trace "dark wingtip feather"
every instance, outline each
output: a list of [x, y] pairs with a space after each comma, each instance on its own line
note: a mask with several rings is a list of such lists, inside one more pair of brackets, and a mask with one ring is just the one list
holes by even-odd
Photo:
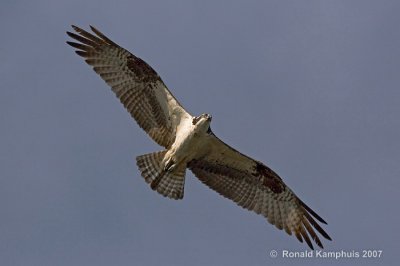
[[78, 35], [75, 33], [67, 31], [67, 35], [72, 38], [76, 40], [81, 41], [81, 40], [83, 37], [79, 35]]
[[299, 199], [298, 199], [300, 203], [301, 206], [305, 209], [314, 217], [319, 221], [322, 223], [327, 224], [327, 222], [323, 219], [309, 207], [302, 201]]
[[326, 236], [325, 234], [324, 236], [327, 240], [332, 241], [332, 239], [326, 232]]
[[100, 40], [101, 42], [101, 40], [94, 36], [86, 33], [87, 32], [81, 31], [83, 32], [78, 32], [80, 35], [74, 33], [68, 32], [67, 31], [68, 36], [88, 46], [95, 47], [99, 46], [98, 45], [97, 41]]
[[75, 31], [80, 32], [82, 29], [79, 27], [75, 25], [71, 25], [71, 26]]
[[99, 30], [92, 25], [89, 25], [90, 29], [95, 33], [98, 34], [103, 35]]
[[78, 49], [82, 50], [86, 50], [90, 48], [89, 46], [86, 46], [82, 44], [74, 42], [68, 41], [66, 43], [71, 46]]
[[74, 38], [72, 36], [75, 34], [69, 31], [68, 31], [66, 32], [69, 37]]
[[315, 238], [314, 241], [319, 247], [323, 249], [324, 248], [322, 243], [319, 238]]
[[70, 41], [66, 41], [66, 43], [72, 47], [76, 48], [76, 43]]
[[329, 240], [333, 240], [331, 238], [325, 231], [312, 217], [308, 212], [304, 212], [304, 215], [311, 225], [325, 238]]
[[296, 238], [302, 243], [303, 243], [303, 239], [299, 232], [295, 231], [294, 231]]
[[89, 25], [90, 29], [99, 37], [104, 41], [108, 43], [109, 44], [113, 45], [118, 46], [117, 44], [107, 37], [101, 32], [98, 29], [91, 25]]
[[89, 56], [89, 53], [84, 51], [83, 51], [78, 50], [74, 52], [80, 56], [85, 57], [85, 58]]
[[314, 248], [310, 239], [308, 235], [303, 226], [301, 226], [300, 229], [300, 233], [305, 241], [306, 241], [307, 245], [311, 248], [310, 249], [314, 250]]

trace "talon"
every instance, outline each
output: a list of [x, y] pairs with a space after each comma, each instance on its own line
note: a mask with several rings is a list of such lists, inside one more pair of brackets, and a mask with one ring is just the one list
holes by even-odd
[[175, 167], [175, 165], [172, 159], [168, 160], [164, 168], [164, 171], [172, 171]]

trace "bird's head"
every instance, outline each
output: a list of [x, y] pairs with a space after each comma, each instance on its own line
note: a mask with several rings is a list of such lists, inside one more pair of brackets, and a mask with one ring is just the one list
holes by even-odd
[[203, 131], [206, 132], [210, 130], [210, 125], [212, 118], [212, 116], [208, 114], [202, 114], [202, 115], [195, 117], [193, 117], [192, 124], [196, 126], [199, 130], [199, 131]]

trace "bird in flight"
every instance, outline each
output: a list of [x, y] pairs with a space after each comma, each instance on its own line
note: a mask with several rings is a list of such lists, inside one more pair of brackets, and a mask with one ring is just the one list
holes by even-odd
[[200, 181], [223, 196], [235, 202], [240, 206], [263, 216], [280, 230], [284, 230], [290, 235], [294, 234], [300, 242], [305, 241], [312, 250], [314, 241], [320, 248], [324, 248], [315, 230], [325, 238], [331, 241], [330, 237], [318, 223], [327, 223], [302, 201], [294, 193], [273, 170], [262, 163], [243, 154], [226, 144], [215, 135], [210, 127], [212, 117], [208, 114], [193, 116], [186, 111], [169, 90], [158, 74], [145, 62], [111, 40], [91, 25], [92, 34], [76, 26], [72, 26], [76, 33], [66, 32], [75, 42], [67, 41], [76, 51], [112, 89], [123, 105], [140, 126], [155, 142], [164, 147], [162, 151], [137, 156], [136, 161], [142, 176], [152, 189], [164, 196], [173, 199], [182, 199], [184, 194], [184, 188], [186, 169], [190, 169]]

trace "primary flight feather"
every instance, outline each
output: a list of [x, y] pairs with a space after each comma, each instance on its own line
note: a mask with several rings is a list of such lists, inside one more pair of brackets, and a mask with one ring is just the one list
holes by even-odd
[[76, 33], [66, 32], [75, 42], [66, 42], [76, 49], [76, 53], [83, 57], [112, 89], [121, 102], [143, 130], [156, 142], [165, 148], [161, 151], [143, 155], [136, 157], [138, 167], [142, 176], [151, 188], [164, 196], [174, 199], [183, 199], [186, 168], [189, 168], [203, 183], [223, 196], [232, 200], [243, 207], [266, 217], [269, 222], [290, 235], [294, 234], [300, 242], [304, 241], [313, 249], [312, 241], [322, 248], [322, 243], [315, 230], [325, 238], [331, 240], [329, 236], [316, 221], [327, 224], [323, 219], [298, 198], [276, 173], [262, 163], [242, 154], [229, 146], [215, 136], [210, 127], [211, 115], [205, 114], [195, 117], [188, 113], [173, 96], [159, 76], [146, 62], [132, 54], [112, 41], [94, 27], [90, 27], [93, 33], [88, 32], [76, 26], [72, 26]]

